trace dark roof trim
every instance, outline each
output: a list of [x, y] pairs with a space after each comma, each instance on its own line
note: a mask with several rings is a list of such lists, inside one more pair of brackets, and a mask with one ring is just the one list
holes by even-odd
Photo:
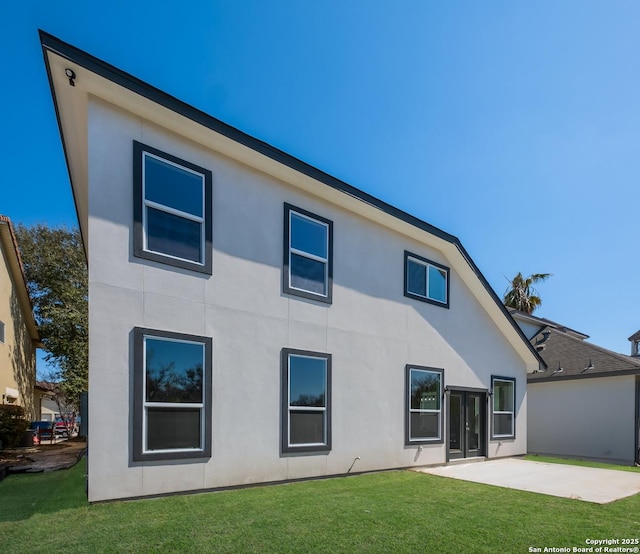
[[589, 335], [553, 321], [546, 318], [541, 318], [532, 314], [530, 314], [514, 308], [507, 308], [513, 317], [538, 325], [543, 329], [546, 327], [550, 327], [565, 333], [570, 334], [586, 339], [590, 338]]
[[608, 372], [567, 375], [539, 378], [540, 377], [531, 378], [531, 375], [527, 380], [528, 386], [532, 384], [574, 380], [583, 379], [608, 378], [610, 377], [629, 376], [640, 375], [640, 368], [636, 369], [622, 370]]
[[638, 331], [632, 335], [627, 339], [630, 341], [635, 341], [640, 340], [640, 331]]
[[[458, 238], [385, 202], [290, 155], [217, 119], [210, 115], [131, 75], [39, 29], [39, 34], [45, 57], [51, 90], [54, 91], [46, 54], [47, 49], [83, 67], [96, 74], [228, 138], [301, 173], [308, 176], [430, 234], [455, 245], [502, 312], [539, 362], [541, 367], [546, 367], [545, 363], [520, 329], [464, 248]], [[62, 129], [54, 95], [60, 131], [62, 137]], [[68, 168], [69, 160], [65, 150]]]
[[[47, 57], [47, 50], [58, 51], [54, 48], [49, 48], [45, 43], [45, 37], [49, 37], [54, 40], [58, 40], [39, 29], [40, 36], [43, 52], [43, 56], [49, 84], [52, 96], [61, 142], [66, 164], [70, 184], [73, 181], [71, 171], [71, 166], [62, 126], [53, 80]], [[81, 233], [80, 233], [86, 260], [88, 265], [88, 245], [85, 239], [80, 222], [80, 215], [78, 209], [78, 201], [75, 189], [72, 185], [71, 190], [74, 201], [74, 207], [76, 212], [76, 216]], [[65, 57], [70, 58], [61, 54]]]

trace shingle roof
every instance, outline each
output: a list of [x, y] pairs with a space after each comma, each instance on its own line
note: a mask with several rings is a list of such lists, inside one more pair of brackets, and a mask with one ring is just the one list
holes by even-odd
[[640, 339], [640, 330], [639, 330], [628, 338], [629, 341], [639, 341]]
[[[530, 342], [538, 351], [547, 364], [548, 368], [546, 372], [539, 372], [528, 376], [528, 381], [533, 382], [539, 381], [564, 380], [570, 378], [587, 378], [598, 376], [616, 375], [622, 373], [629, 372], [640, 374], [640, 358], [633, 357], [613, 352], [585, 341], [553, 328], [546, 328], [533, 337]], [[564, 371], [554, 373], [560, 366]], [[586, 369], [591, 364], [592, 368]]]

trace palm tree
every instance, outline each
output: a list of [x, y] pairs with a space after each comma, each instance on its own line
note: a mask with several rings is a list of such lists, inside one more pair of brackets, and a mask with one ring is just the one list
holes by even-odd
[[503, 299], [504, 305], [521, 311], [530, 314], [542, 303], [541, 297], [537, 296], [537, 292], [532, 286], [533, 284], [544, 281], [552, 274], [546, 273], [533, 274], [525, 278], [520, 272], [510, 281], [510, 286], [505, 292]]

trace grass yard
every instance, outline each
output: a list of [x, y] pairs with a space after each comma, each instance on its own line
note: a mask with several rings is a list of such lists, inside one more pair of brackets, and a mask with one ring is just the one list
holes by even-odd
[[617, 465], [586, 460], [571, 459], [554, 457], [541, 456], [533, 454], [524, 456], [526, 460], [548, 463], [553, 463], [569, 465], [573, 465], [598, 468], [604, 469], [608, 469], [640, 473], [640, 467]]
[[88, 506], [84, 496], [84, 461], [69, 470], [45, 474], [11, 476], [0, 483], [0, 550], [14, 552], [94, 552], [228, 552], [232, 553], [253, 552], [457, 552], [525, 553], [531, 547], [584, 547], [586, 538], [634, 538], [640, 535], [640, 494], [605, 506], [476, 484], [407, 471], [398, 471], [230, 491]]

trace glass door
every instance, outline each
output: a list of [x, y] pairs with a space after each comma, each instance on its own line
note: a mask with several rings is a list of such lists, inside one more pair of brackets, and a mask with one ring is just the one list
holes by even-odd
[[486, 393], [481, 392], [458, 390], [460, 391], [450, 391], [448, 405], [449, 431], [448, 454], [450, 459], [454, 459], [486, 456]]

